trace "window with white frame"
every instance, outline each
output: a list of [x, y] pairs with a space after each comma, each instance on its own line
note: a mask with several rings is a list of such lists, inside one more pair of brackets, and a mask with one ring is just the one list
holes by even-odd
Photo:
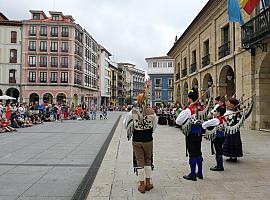
[[61, 83], [68, 83], [68, 72], [61, 72]]
[[174, 88], [173, 87], [173, 80], [174, 79], [170, 78], [168, 80], [168, 89]]
[[155, 91], [155, 99], [161, 99], [162, 95], [162, 92], [160, 91]]
[[46, 83], [47, 81], [47, 72], [40, 72], [40, 82], [42, 83]]
[[162, 86], [162, 79], [160, 78], [156, 78], [155, 81], [155, 88], [161, 88]]
[[36, 72], [30, 71], [29, 72], [29, 82], [36, 82]]
[[28, 63], [30, 67], [35, 67], [36, 65], [36, 56], [29, 56], [28, 59]]

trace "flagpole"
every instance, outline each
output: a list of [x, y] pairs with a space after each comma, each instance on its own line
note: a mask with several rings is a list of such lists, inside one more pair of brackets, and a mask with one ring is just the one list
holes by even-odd
[[264, 12], [266, 8], [266, 6], [263, 0], [261, 0], [262, 5], [263, 9]]

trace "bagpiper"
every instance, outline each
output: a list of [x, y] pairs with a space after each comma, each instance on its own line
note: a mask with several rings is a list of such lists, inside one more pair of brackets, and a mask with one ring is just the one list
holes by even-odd
[[127, 136], [129, 141], [132, 136], [133, 156], [133, 163], [134, 171], [138, 174], [139, 184], [138, 188], [139, 192], [143, 193], [152, 189], [154, 184], [151, 181], [151, 172], [153, 168], [153, 133], [157, 125], [157, 118], [155, 113], [153, 109], [147, 106], [147, 97], [146, 92], [138, 95], [137, 100], [138, 106], [133, 108], [126, 116], [124, 120], [124, 124], [127, 130]]
[[[197, 102], [198, 98], [198, 94], [197, 90], [193, 88], [192, 90], [189, 90], [188, 95], [188, 100], [189, 106], [179, 114], [176, 120], [177, 125], [182, 125], [182, 131], [186, 136], [186, 146], [189, 157], [190, 173], [187, 175], [183, 176], [184, 179], [195, 181], [197, 180], [197, 176], [199, 179], [203, 179], [202, 166], [203, 159], [201, 150], [202, 134], [202, 128], [200, 122], [198, 125], [196, 122], [196, 115], [198, 111], [198, 104]], [[196, 171], [196, 164], [198, 168], [197, 174]]]

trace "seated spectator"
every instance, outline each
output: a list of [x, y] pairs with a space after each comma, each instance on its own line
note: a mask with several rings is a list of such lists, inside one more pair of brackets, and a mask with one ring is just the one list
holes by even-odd
[[1, 133], [5, 132], [9, 132], [16, 131], [16, 129], [15, 129], [10, 126], [11, 124], [12, 123], [5, 118], [2, 118], [1, 121], [1, 132], [0, 130]]

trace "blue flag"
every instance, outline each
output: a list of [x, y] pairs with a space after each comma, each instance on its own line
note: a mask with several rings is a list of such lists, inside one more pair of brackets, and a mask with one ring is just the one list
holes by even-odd
[[239, 22], [241, 26], [242, 24], [243, 26], [244, 22], [240, 8], [238, 0], [227, 0], [227, 8], [228, 18], [229, 22]]
[[264, 0], [265, 7], [268, 7], [269, 5], [269, 0]]

